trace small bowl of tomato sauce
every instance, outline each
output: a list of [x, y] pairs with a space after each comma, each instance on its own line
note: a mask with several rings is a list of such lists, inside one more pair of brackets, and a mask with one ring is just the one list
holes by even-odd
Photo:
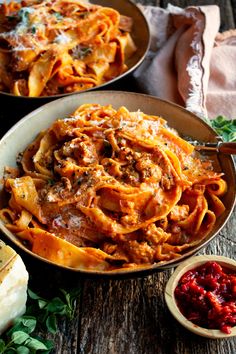
[[165, 298], [167, 306], [172, 314], [184, 327], [198, 335], [214, 339], [225, 338], [236, 336], [236, 261], [227, 257], [211, 255], [202, 255], [193, 257], [185, 261], [178, 266], [170, 278], [166, 286], [165, 293]]

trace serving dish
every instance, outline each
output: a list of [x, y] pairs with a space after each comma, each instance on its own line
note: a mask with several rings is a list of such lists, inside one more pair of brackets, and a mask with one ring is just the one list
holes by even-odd
[[[188, 136], [191, 140], [195, 140], [213, 142], [217, 140], [217, 136], [213, 130], [203, 121], [193, 114], [181, 107], [166, 101], [154, 97], [141, 94], [115, 91], [95, 91], [71, 95], [49, 103], [41, 107], [29, 114], [14, 125], [2, 139], [0, 143], [0, 175], [2, 178], [4, 166], [15, 166], [18, 153], [24, 150], [27, 145], [34, 139], [39, 132], [48, 128], [55, 119], [65, 117], [72, 112], [79, 106], [85, 103], [97, 103], [103, 105], [111, 104], [116, 109], [124, 105], [130, 111], [140, 110], [148, 114], [161, 116], [168, 121], [169, 126], [175, 129], [183, 136]], [[198, 251], [214, 238], [225, 224], [231, 214], [235, 201], [235, 190], [236, 180], [233, 159], [229, 156], [223, 156], [219, 154], [210, 157], [214, 162], [214, 170], [225, 172], [225, 178], [228, 185], [228, 190], [223, 198], [223, 202], [226, 207], [225, 212], [217, 220], [213, 229], [203, 241], [185, 253], [180, 258], [153, 265], [115, 271], [93, 271], [68, 268], [69, 270], [89, 275], [118, 276], [128, 276], [143, 275], [175, 266]], [[1, 223], [0, 226], [3, 233], [16, 245], [29, 254], [50, 264], [50, 262], [32, 253]], [[0, 207], [3, 207], [5, 201], [3, 191], [1, 191]]]
[[[91, 0], [90, 2], [96, 5], [100, 5], [103, 7], [108, 7], [112, 8], [116, 10], [121, 14], [128, 17], [132, 18], [133, 22], [132, 28], [130, 34], [135, 44], [137, 50], [124, 62], [127, 66], [127, 70], [119, 75], [104, 83], [90, 88], [85, 89], [81, 92], [99, 89], [110, 85], [111, 86], [117, 81], [123, 78], [128, 75], [132, 72], [142, 63], [149, 48], [150, 42], [150, 36], [149, 27], [147, 21], [140, 8], [130, 0], [122, 0], [118, 1], [114, 0]], [[37, 97], [17, 96], [11, 93], [0, 91], [0, 95], [4, 95], [6, 99], [11, 100], [14, 96], [18, 101], [17, 103], [22, 105], [25, 100], [31, 100], [30, 104], [35, 106], [40, 104], [45, 103], [53, 99], [76, 93], [78, 92], [63, 93], [57, 94], [52, 94], [49, 96], [44, 95]]]
[[188, 271], [196, 268], [203, 265], [209, 261], [217, 262], [221, 266], [231, 270], [235, 273], [236, 271], [236, 261], [227, 257], [214, 255], [202, 255], [200, 256], [192, 257], [186, 260], [178, 266], [172, 275], [167, 283], [165, 290], [165, 300], [168, 307], [171, 313], [178, 322], [187, 329], [196, 334], [207, 338], [216, 339], [228, 338], [231, 337], [236, 336], [236, 326], [231, 329], [231, 333], [225, 333], [217, 329], [209, 329], [201, 327], [186, 319], [186, 317], [182, 314], [177, 305], [175, 297], [174, 292], [179, 281], [182, 276]]

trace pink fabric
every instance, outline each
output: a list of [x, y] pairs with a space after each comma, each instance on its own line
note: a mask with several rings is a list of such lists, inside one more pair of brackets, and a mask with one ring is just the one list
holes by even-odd
[[144, 62], [134, 75], [142, 89], [148, 93], [174, 102], [184, 106], [189, 110], [202, 117], [214, 118], [218, 115], [224, 115], [229, 118], [236, 118], [236, 30], [232, 30], [222, 33], [218, 33], [220, 22], [219, 7], [215, 5], [195, 7], [190, 7], [183, 9], [169, 5], [166, 10], [151, 6], [141, 7], [149, 22], [151, 33], [151, 46], [147, 57]]

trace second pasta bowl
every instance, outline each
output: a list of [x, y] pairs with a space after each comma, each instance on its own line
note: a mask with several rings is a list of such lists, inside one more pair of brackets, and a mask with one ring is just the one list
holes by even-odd
[[146, 274], [173, 266], [195, 253], [212, 239], [224, 225], [232, 210], [235, 199], [235, 178], [233, 161], [230, 156], [212, 155], [211, 159], [194, 154], [194, 147], [181, 137], [189, 137], [194, 140], [214, 142], [217, 136], [206, 123], [179, 106], [142, 94], [103, 91], [69, 96], [41, 107], [18, 122], [3, 138], [0, 144], [1, 175], [4, 180], [1, 193], [1, 229], [15, 244], [34, 257], [70, 270], [92, 275], [137, 275]]
[[92, 90], [113, 83], [135, 70], [143, 60], [148, 50], [150, 39], [148, 24], [140, 8], [129, 0], [95, 0], [63, 3], [59, 0], [51, 2], [40, 1], [36, 3], [28, 2], [18, 2], [13, 7], [10, 3], [0, 4], [2, 15], [0, 37], [1, 80], [0, 91], [10, 100], [13, 96], [24, 100], [30, 98], [39, 103], [44, 101], [78, 92]]

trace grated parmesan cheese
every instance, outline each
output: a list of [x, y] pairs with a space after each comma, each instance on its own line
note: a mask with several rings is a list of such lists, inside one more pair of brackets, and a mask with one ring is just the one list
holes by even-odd
[[66, 33], [61, 31], [60, 34], [59, 34], [55, 37], [54, 42], [58, 44], [64, 44], [64, 45], [69, 43], [71, 39], [70, 38], [70, 37], [66, 35]]

